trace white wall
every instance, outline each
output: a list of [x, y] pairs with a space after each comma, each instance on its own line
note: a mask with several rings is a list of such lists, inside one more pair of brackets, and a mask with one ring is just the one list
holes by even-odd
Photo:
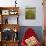
[[[26, 0], [28, 1], [24, 0], [26, 1], [21, 0], [20, 3], [21, 1], [20, 5], [21, 9], [20, 7], [20, 18], [22, 18], [18, 20], [20, 20], [20, 23], [23, 27], [23, 25], [26, 26], [24, 25], [29, 26], [42, 26], [43, 24], [43, 11], [42, 0]], [[36, 7], [36, 19], [34, 20], [25, 20], [25, 7]]]
[[[17, 0], [18, 2], [18, 6], [20, 7], [19, 12], [19, 16], [20, 14], [19, 19], [19, 24], [22, 26], [43, 26], [43, 11], [42, 0]], [[25, 8], [27, 7], [36, 7], [36, 19], [34, 20], [25, 20]], [[5, 5], [5, 7], [10, 6], [14, 6], [15, 5], [14, 1], [16, 0], [0, 0], [0, 6], [4, 7]]]
[[14, 6], [15, 3], [13, 2], [16, 0], [0, 0], [0, 6], [3, 7], [7, 7]]

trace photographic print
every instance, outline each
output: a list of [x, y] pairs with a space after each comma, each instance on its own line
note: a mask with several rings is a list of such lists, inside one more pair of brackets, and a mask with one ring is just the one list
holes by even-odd
[[25, 8], [25, 19], [35, 19], [36, 17], [36, 8], [34, 7], [28, 7], [30, 8]]
[[9, 15], [9, 10], [2, 10], [2, 15]]

